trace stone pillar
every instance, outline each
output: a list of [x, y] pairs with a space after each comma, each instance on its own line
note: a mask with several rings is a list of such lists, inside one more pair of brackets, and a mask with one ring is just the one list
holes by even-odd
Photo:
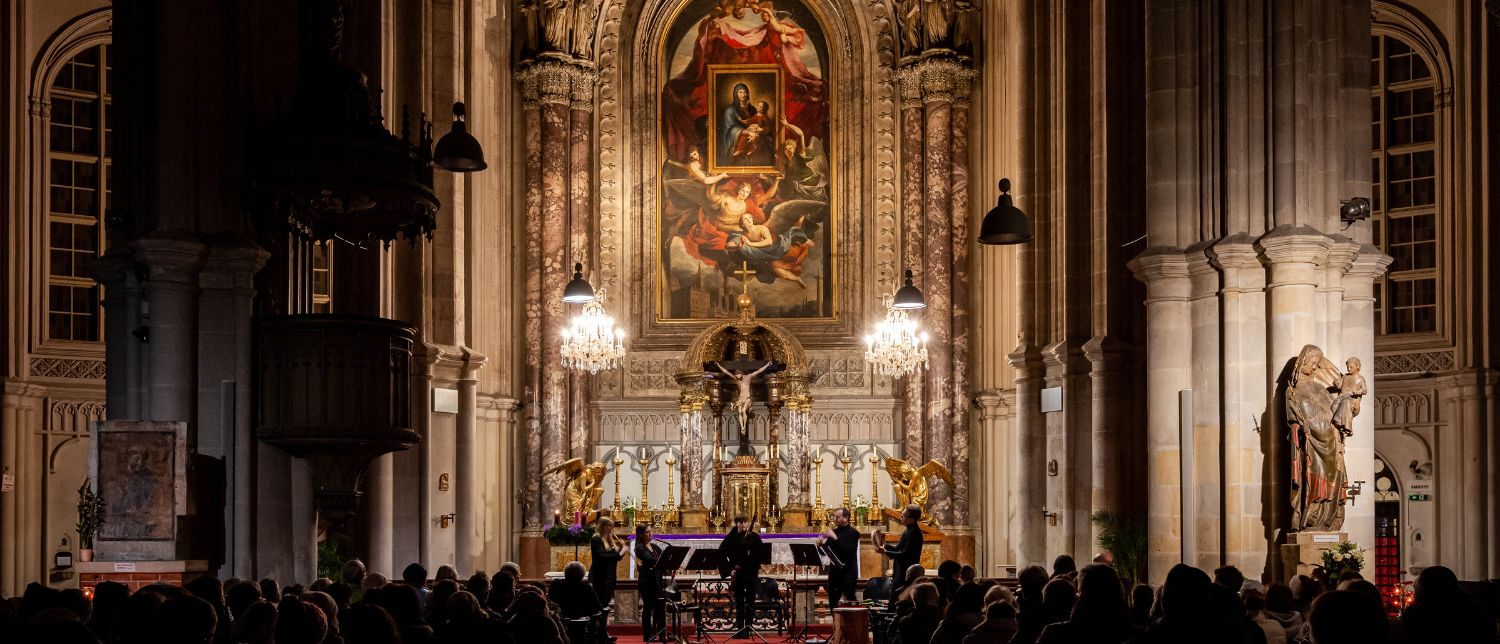
[[41, 387], [17, 382], [6, 382], [0, 406], [0, 471], [14, 478], [16, 488], [12, 492], [0, 493], [0, 532], [8, 536], [0, 541], [0, 592], [8, 596], [19, 596], [28, 583], [42, 579], [42, 565], [43, 549], [38, 539], [41, 535], [40, 529], [25, 529], [20, 526], [33, 525], [42, 515], [41, 502], [42, 496], [37, 484], [45, 479], [39, 468], [42, 462], [40, 448], [36, 443], [40, 434], [40, 409], [44, 401], [45, 392]]
[[782, 507], [779, 498], [780, 464], [781, 460], [779, 455], [781, 438], [783, 433], [784, 422], [782, 414], [784, 403], [777, 395], [768, 399], [766, 403], [769, 426], [768, 465], [770, 469], [768, 507]]
[[394, 467], [394, 454], [387, 453], [375, 458], [367, 470], [364, 479], [364, 511], [368, 528], [368, 543], [365, 561], [370, 572], [378, 572], [389, 577], [398, 576], [399, 571], [394, 568], [394, 501], [393, 497]]
[[[1268, 473], [1269, 485], [1267, 500], [1271, 531], [1290, 528], [1289, 446], [1281, 386], [1285, 374], [1303, 347], [1315, 341], [1316, 325], [1313, 315], [1318, 279], [1318, 266], [1327, 256], [1331, 240], [1307, 227], [1279, 226], [1257, 240], [1262, 262], [1268, 269], [1267, 299], [1268, 353], [1266, 399], [1268, 403], [1267, 423], [1263, 429], [1272, 432], [1266, 452], [1272, 463]], [[1285, 576], [1273, 568], [1276, 579]]]
[[189, 422], [189, 448], [195, 447], [197, 430], [195, 409], [196, 375], [198, 271], [203, 264], [205, 249], [204, 245], [187, 235], [155, 234], [138, 240], [132, 244], [137, 258], [149, 271], [146, 291], [149, 308], [149, 346], [147, 358], [151, 374], [147, 415], [150, 420], [176, 420]]
[[[528, 347], [540, 347], [542, 342], [542, 283], [540, 267], [542, 263], [541, 240], [542, 221], [541, 200], [541, 143], [540, 86], [538, 74], [522, 73], [517, 75], [521, 86], [525, 159], [525, 171], [526, 271], [525, 341]], [[527, 383], [524, 396], [524, 439], [522, 444], [526, 462], [522, 496], [523, 526], [541, 530], [546, 513], [541, 493], [541, 473], [543, 469], [540, 405], [543, 366], [540, 361], [540, 351], [526, 351]]]
[[1213, 569], [1221, 559], [1222, 494], [1221, 449], [1221, 323], [1219, 292], [1220, 277], [1200, 245], [1193, 245], [1185, 254], [1189, 278], [1189, 295], [1188, 308], [1191, 318], [1190, 333], [1181, 340], [1190, 343], [1190, 387], [1193, 391], [1191, 445], [1182, 445], [1181, 449], [1188, 449], [1192, 459], [1192, 479], [1182, 481], [1183, 562], [1201, 568]]
[[951, 299], [951, 409], [952, 455], [948, 467], [953, 478], [950, 523], [955, 526], [969, 526], [970, 495], [969, 491], [970, 431], [969, 404], [971, 399], [969, 371], [970, 313], [969, 278], [970, 274], [969, 195], [969, 138], [970, 92], [975, 71], [963, 68], [954, 78], [950, 139], [952, 143], [950, 180], [951, 184], [951, 234], [949, 240], [952, 250]]
[[788, 490], [787, 509], [806, 510], [811, 508], [810, 449], [809, 409], [807, 403], [800, 401], [792, 401], [787, 406], [787, 426], [785, 454], [785, 461], [788, 474]]
[[[593, 117], [594, 87], [597, 78], [590, 65], [579, 63], [570, 72], [569, 134], [568, 151], [568, 188], [565, 196], [568, 200], [568, 251], [571, 261], [564, 263], [565, 271], [575, 263], [581, 263], [597, 276], [590, 243], [594, 223], [592, 194], [594, 158], [593, 151]], [[588, 448], [591, 443], [589, 397], [590, 374], [575, 370], [569, 376], [570, 406], [567, 426], [569, 430], [569, 455], [593, 462]], [[559, 328], [569, 322], [560, 320]]]
[[[952, 246], [946, 232], [951, 230], [951, 118], [953, 77], [959, 66], [952, 60], [932, 59], [917, 64], [916, 73], [920, 74], [923, 106], [924, 134], [922, 167], [924, 180], [923, 193], [924, 256], [925, 264], [921, 279], [930, 315], [921, 316], [929, 339], [929, 362], [925, 371], [923, 417], [925, 454], [922, 460], [936, 459], [951, 467], [952, 448], [951, 397], [952, 368], [950, 343], [952, 334], [951, 299]], [[931, 513], [943, 524], [949, 524], [951, 507], [949, 485], [932, 485], [929, 500]]]
[[1191, 387], [1191, 343], [1183, 341], [1191, 334], [1190, 286], [1187, 261], [1178, 249], [1155, 248], [1130, 261], [1130, 268], [1147, 287], [1146, 311], [1147, 377], [1146, 417], [1147, 421], [1147, 530], [1150, 538], [1146, 572], [1154, 583], [1162, 582], [1169, 568], [1183, 559], [1179, 423], [1179, 392]]
[[[904, 267], [912, 271], [919, 282], [925, 278], [925, 255], [923, 227], [923, 129], [921, 79], [915, 67], [905, 67], [896, 72], [901, 94], [901, 211]], [[908, 460], [920, 459], [924, 453], [923, 410], [923, 379], [912, 375], [903, 378], [902, 394], [904, 398], [902, 421], [903, 435], [903, 457]], [[899, 282], [892, 287], [899, 288]]]
[[964, 491], [964, 499], [974, 499], [976, 511], [973, 526], [979, 538], [976, 548], [976, 570], [985, 575], [1003, 576], [1005, 572], [998, 566], [1015, 562], [1009, 528], [1015, 508], [1010, 482], [1013, 474], [1009, 456], [1013, 451], [1014, 444], [1010, 420], [1014, 409], [999, 390], [982, 391], [975, 398], [979, 426], [978, 439], [981, 461], [991, 464], [975, 481], [976, 489], [971, 496], [968, 490]]
[[1265, 273], [1248, 235], [1239, 235], [1217, 242], [1206, 252], [1219, 275], [1218, 304], [1220, 320], [1219, 334], [1222, 342], [1219, 367], [1221, 399], [1219, 410], [1223, 442], [1224, 558], [1252, 577], [1264, 570], [1269, 556], [1263, 517], [1265, 475], [1264, 471], [1263, 430], [1257, 420], [1262, 418], [1266, 408], [1264, 378], [1266, 372]]
[[141, 325], [144, 284], [136, 279], [134, 254], [127, 248], [118, 247], [107, 250], [96, 263], [98, 280], [104, 287], [106, 371], [106, 401], [110, 416], [117, 418], [143, 418], [145, 401], [142, 392], [144, 384], [141, 367], [145, 361], [142, 355], [147, 347], [133, 336], [132, 332]]
[[[1015, 370], [1017, 451], [1016, 506], [1020, 511], [1016, 523], [1017, 529], [1011, 540], [1017, 545], [1017, 566], [1023, 566], [1034, 564], [1045, 565], [1050, 561], [1046, 546], [1047, 523], [1042, 511], [1046, 506], [1046, 440], [1044, 419], [1040, 411], [1039, 399], [1042, 380], [1042, 364], [1040, 352], [1023, 337], [1021, 345], [1007, 357]], [[1021, 251], [1022, 285], [1027, 284], [1030, 271], [1029, 250], [1024, 247]], [[1029, 315], [1023, 310], [1023, 329]]]
[[[1138, 378], [1139, 352], [1110, 336], [1096, 336], [1083, 345], [1082, 352], [1090, 366], [1089, 389], [1091, 396], [1091, 439], [1095, 449], [1091, 449], [1092, 491], [1088, 505], [1094, 510], [1107, 510], [1137, 521], [1145, 505], [1133, 491], [1144, 489], [1145, 476], [1141, 465], [1147, 461], [1140, 429], [1144, 424], [1137, 421], [1142, 415], [1141, 402], [1132, 381]], [[1097, 533], [1091, 533], [1089, 544], [1097, 543]]]
[[455, 429], [455, 461], [453, 489], [455, 490], [455, 567], [463, 571], [476, 569], [476, 562], [483, 552], [483, 516], [480, 510], [481, 505], [483, 478], [477, 470], [478, 453], [481, 442], [476, 433], [478, 411], [476, 392], [478, 384], [478, 370], [484, 366], [486, 358], [463, 348], [463, 361], [457, 383], [459, 406]]

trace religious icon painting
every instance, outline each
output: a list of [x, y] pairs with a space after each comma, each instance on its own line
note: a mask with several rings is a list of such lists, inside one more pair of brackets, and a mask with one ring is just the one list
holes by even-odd
[[781, 75], [778, 65], [710, 65], [709, 70], [709, 96], [713, 97], [714, 108], [708, 112], [708, 173], [775, 172], [774, 151], [782, 137], [783, 128], [778, 126], [782, 106]]
[[736, 316], [735, 296], [748, 290], [760, 318], [831, 319], [835, 313], [834, 233], [836, 216], [827, 87], [829, 56], [821, 25], [812, 11], [799, 0], [691, 0], [682, 6], [663, 38], [659, 153], [660, 175], [657, 317], [663, 321], [717, 319]]

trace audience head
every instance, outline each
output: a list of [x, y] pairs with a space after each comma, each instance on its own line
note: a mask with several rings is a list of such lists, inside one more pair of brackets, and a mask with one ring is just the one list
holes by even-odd
[[260, 586], [252, 583], [240, 583], [229, 589], [226, 595], [226, 606], [230, 612], [230, 616], [237, 621], [244, 615], [246, 609], [262, 598]]
[[165, 598], [158, 593], [142, 590], [130, 595], [122, 607], [114, 629], [116, 642], [150, 642], [154, 640], [157, 628], [156, 615]]
[[973, 566], [965, 564], [961, 569], [959, 575], [960, 580], [965, 583], [973, 583], [976, 578], [976, 572]]
[[327, 622], [327, 629], [330, 634], [335, 634], [339, 633], [338, 622], [339, 607], [334, 597], [328, 593], [320, 591], [309, 591], [301, 595], [300, 599], [315, 606], [321, 611]]
[[278, 601], [281, 594], [280, 588], [276, 580], [269, 578], [262, 578], [259, 583], [261, 597], [272, 602]]
[[984, 605], [988, 606], [996, 602], [1002, 602], [1008, 604], [1014, 609], [1016, 606], [1016, 601], [1012, 592], [1006, 587], [996, 584], [987, 589], [984, 596]]
[[359, 587], [368, 573], [366, 566], [361, 560], [356, 558], [347, 561], [343, 567], [340, 576], [340, 580], [352, 587]]
[[341, 632], [348, 642], [360, 644], [399, 644], [400, 640], [396, 624], [387, 611], [382, 607], [371, 604], [361, 604], [351, 608], [340, 617]]
[[475, 573], [465, 582], [465, 589], [473, 596], [481, 606], [486, 606], [491, 587], [490, 580], [484, 572], [480, 571]]
[[929, 582], [923, 582], [914, 585], [911, 590], [911, 596], [913, 603], [917, 606], [937, 606], [939, 599], [939, 592], [937, 586]]
[[1429, 566], [1419, 573], [1413, 587], [1413, 603], [1420, 603], [1433, 600], [1445, 600], [1462, 595], [1457, 578], [1451, 569], [1443, 566]]
[[389, 579], [380, 573], [369, 573], [361, 582], [362, 590], [367, 592], [371, 590], [377, 589], [382, 587], [389, 583]]
[[93, 607], [88, 597], [84, 595], [82, 590], [78, 588], [67, 588], [59, 592], [56, 598], [56, 606], [68, 610], [80, 623], [89, 620]]
[[321, 644], [329, 631], [329, 620], [318, 607], [297, 597], [288, 595], [282, 598], [278, 605], [275, 632], [275, 644]]
[[1065, 554], [1056, 557], [1052, 565], [1052, 577], [1056, 577], [1077, 571], [1075, 560], [1070, 556]]
[[425, 587], [427, 579], [427, 569], [419, 563], [413, 562], [404, 569], [402, 575], [403, 580], [407, 585], [415, 587]]
[[1104, 551], [1095, 554], [1091, 563], [1113, 565], [1114, 561], [1113, 557], [1108, 551]]
[[330, 595], [338, 607], [345, 608], [349, 606], [351, 602], [353, 590], [348, 584], [341, 582], [335, 582], [329, 586], [326, 592]]
[[257, 599], [252, 603], [245, 607], [239, 617], [235, 619], [231, 630], [232, 640], [237, 643], [254, 644], [270, 644], [274, 641], [277, 621], [277, 607], [268, 602]]
[[1212, 583], [1206, 572], [1185, 564], [1177, 564], [1169, 570], [1162, 588], [1161, 603], [1163, 619], [1179, 621], [1187, 621], [1203, 619], [1209, 614], [1211, 603], [1209, 594]]
[[517, 563], [506, 561], [500, 568], [499, 572], [509, 574], [513, 577], [518, 580], [522, 577], [522, 572], [520, 567]]
[[1074, 620], [1083, 617], [1106, 617], [1123, 619], [1128, 612], [1124, 601], [1120, 579], [1112, 567], [1104, 564], [1089, 564], [1078, 574], [1078, 598], [1071, 614]]
[[1245, 576], [1237, 567], [1230, 565], [1225, 565], [1214, 570], [1214, 583], [1221, 586], [1228, 588], [1235, 592], [1239, 592], [1245, 581]]
[[392, 584], [383, 588], [379, 595], [383, 606], [400, 628], [404, 628], [423, 624], [421, 613], [421, 599], [415, 587], [410, 585], [396, 585]]
[[320, 577], [311, 584], [305, 592], [325, 592], [329, 586], [333, 583], [332, 579], [327, 577]]
[[546, 600], [540, 593], [527, 591], [523, 592], [518, 591], [515, 598], [510, 607], [510, 612], [516, 615], [539, 616], [546, 616], [548, 608]]
[[956, 580], [962, 569], [961, 563], [951, 560], [945, 560], [940, 563], [937, 573], [938, 578], [950, 580]]
[[582, 563], [577, 561], [567, 563], [564, 569], [564, 576], [566, 580], [572, 583], [582, 583], [586, 570]]
[[1054, 578], [1045, 585], [1042, 594], [1042, 602], [1041, 607], [1045, 617], [1054, 621], [1065, 621], [1071, 613], [1077, 597], [1073, 583], [1064, 578]]
[[985, 591], [975, 584], [964, 584], [954, 591], [947, 609], [947, 616], [956, 616], [968, 613], [982, 613], [984, 605], [984, 599]]
[[1033, 565], [1025, 568], [1019, 573], [1018, 578], [1021, 596], [1021, 601], [1029, 603], [1040, 603], [1043, 588], [1049, 580], [1049, 576], [1043, 567]]
[[1284, 614], [1296, 611], [1295, 599], [1289, 587], [1281, 584], [1271, 584], [1266, 587], [1265, 594], [1265, 610], [1274, 613], [1280, 613]]
[[224, 606], [224, 593], [222, 583], [215, 577], [206, 575], [195, 578], [184, 586], [187, 591], [193, 595], [208, 602], [217, 609]]
[[985, 621], [994, 621], [1015, 619], [1017, 613], [1015, 607], [1009, 603], [1001, 601], [988, 603], [985, 610]]
[[1308, 619], [1312, 644], [1384, 644], [1388, 637], [1388, 621], [1379, 600], [1361, 592], [1339, 590], [1323, 593], [1314, 600]]
[[446, 610], [448, 618], [451, 622], [457, 622], [483, 618], [485, 615], [476, 596], [466, 591], [458, 591], [446, 600]]
[[456, 582], [458, 579], [458, 574], [456, 569], [452, 565], [444, 564], [438, 567], [434, 577], [435, 580], [452, 580]]
[[1316, 579], [1307, 575], [1296, 575], [1289, 584], [1298, 611], [1305, 614], [1310, 608], [1313, 601], [1325, 590], [1325, 586]]
[[214, 608], [209, 602], [191, 595], [182, 595], [164, 601], [156, 612], [154, 623], [152, 630], [158, 633], [159, 641], [169, 644], [204, 644], [210, 641], [215, 631], [217, 618]]
[[926, 575], [926, 569], [920, 564], [914, 564], [909, 566], [904, 577], [909, 583]]

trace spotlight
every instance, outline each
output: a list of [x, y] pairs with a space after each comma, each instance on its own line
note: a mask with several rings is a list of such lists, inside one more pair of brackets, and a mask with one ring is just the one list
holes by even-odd
[[1341, 203], [1339, 211], [1341, 221], [1346, 224], [1350, 224], [1367, 219], [1371, 216], [1372, 209], [1369, 199], [1362, 197], [1355, 197]]

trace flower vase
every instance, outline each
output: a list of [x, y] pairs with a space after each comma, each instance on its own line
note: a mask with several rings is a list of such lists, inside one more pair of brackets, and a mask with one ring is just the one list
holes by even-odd
[[635, 524], [636, 510], [632, 508], [628, 508], [624, 510], [625, 520], [626, 527], [634, 527]]
[[81, 562], [89, 562], [93, 561], [93, 548], [80, 548], [78, 555], [78, 560]]
[[856, 520], [858, 525], [867, 525], [867, 520], [868, 512], [867, 508], [856, 508], [855, 512]]

